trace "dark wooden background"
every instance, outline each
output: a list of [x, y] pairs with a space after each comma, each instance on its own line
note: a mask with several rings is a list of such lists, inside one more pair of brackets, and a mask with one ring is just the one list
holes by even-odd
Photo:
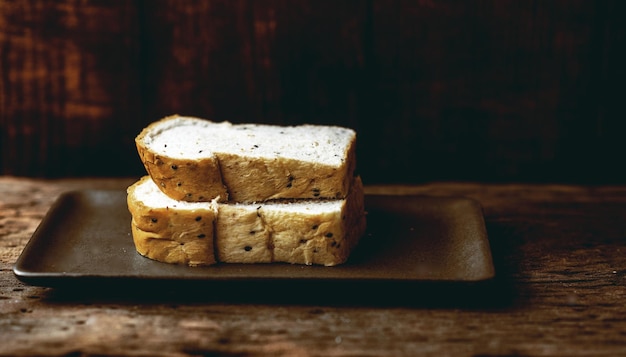
[[156, 1], [0, 0], [0, 174], [35, 177], [140, 175], [144, 172], [134, 148], [133, 137], [148, 123], [173, 112], [219, 120], [292, 124], [308, 122], [349, 126], [358, 130], [358, 170], [366, 183], [417, 183], [435, 180], [457, 180], [596, 183], [625, 183], [626, 81], [626, 1], [487, 0], [483, 1], [409, 0], [189, 1]]

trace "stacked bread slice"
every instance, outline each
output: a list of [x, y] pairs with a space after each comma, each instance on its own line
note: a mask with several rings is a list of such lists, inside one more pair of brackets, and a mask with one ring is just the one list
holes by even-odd
[[158, 261], [195, 266], [221, 263], [284, 263], [331, 266], [344, 263], [364, 233], [366, 224], [363, 187], [360, 177], [355, 175], [356, 159], [355, 155], [356, 133], [351, 129], [334, 126], [314, 125], [285, 126], [256, 124], [235, 124], [174, 115], [157, 121], [144, 128], [135, 140], [140, 158], [148, 174], [128, 188], [128, 207], [132, 217], [132, 234], [136, 249], [141, 255]]

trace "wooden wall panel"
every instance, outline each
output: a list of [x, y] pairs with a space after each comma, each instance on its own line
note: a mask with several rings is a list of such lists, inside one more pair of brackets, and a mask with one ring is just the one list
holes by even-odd
[[102, 175], [115, 174], [136, 164], [134, 157], [127, 154], [131, 148], [130, 132], [138, 129], [138, 72], [136, 8], [132, 2], [118, 1], [107, 2], [73, 1], [43, 1], [0, 1], [0, 89], [1, 165], [3, 174], [35, 176]]
[[579, 1], [505, 1], [431, 1], [408, 2], [404, 1], [374, 2], [372, 67], [375, 96], [381, 101], [372, 100], [373, 109], [367, 111], [390, 117], [400, 131], [387, 126], [380, 141], [374, 141], [376, 123], [365, 131], [378, 151], [385, 151], [378, 166], [387, 170], [402, 168], [407, 172], [414, 165], [419, 168], [405, 177], [410, 181], [462, 177], [473, 180], [592, 181], [625, 176], [612, 165], [626, 151], [623, 144], [612, 148], [601, 146], [603, 139], [615, 142], [619, 139], [597, 127], [603, 121], [613, 122], [623, 132], [625, 110], [614, 108], [602, 119], [600, 114], [618, 93], [624, 94], [624, 89], [610, 82], [607, 74], [623, 78], [623, 65], [606, 62], [616, 58], [606, 52], [606, 46], [623, 46], [625, 42], [623, 26], [616, 15], [616, 3]]
[[619, 163], [626, 150], [622, 137], [626, 131], [624, 101], [625, 26], [621, 18], [626, 9], [625, 2], [571, 0], [549, 1], [353, 0], [349, 1], [223, 0], [191, 1], [160, 0], [23, 2], [0, 0], [0, 81], [1, 173], [41, 176], [60, 175], [141, 175], [131, 140], [143, 125], [173, 112], [221, 120], [293, 124], [308, 122], [351, 126], [359, 131], [359, 170], [367, 183], [454, 180], [569, 182], [626, 182]]
[[149, 105], [147, 117], [156, 117], [174, 112], [203, 116], [217, 120], [287, 123], [313, 122], [358, 125], [353, 101], [363, 67], [362, 42], [367, 3], [363, 1], [330, 2], [326, 1], [208, 1], [197, 3], [174, 1], [162, 1], [145, 9], [147, 37], [143, 47], [147, 65], [145, 95]]

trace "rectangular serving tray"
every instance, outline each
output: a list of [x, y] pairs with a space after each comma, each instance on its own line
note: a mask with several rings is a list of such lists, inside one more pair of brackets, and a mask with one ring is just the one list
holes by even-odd
[[130, 227], [131, 217], [126, 207], [126, 191], [87, 190], [63, 193], [53, 205], [35, 232], [14, 266], [14, 273], [19, 280], [32, 285], [55, 287], [112, 284], [167, 286], [167, 284], [216, 284], [223, 282], [240, 285], [270, 283], [285, 287], [307, 284], [337, 284], [352, 283], [373, 284], [377, 282], [394, 283], [449, 282], [478, 282], [494, 278], [494, 268], [481, 205], [476, 201], [461, 197], [399, 196], [369, 195], [365, 197], [368, 227], [366, 233], [346, 264], [332, 267], [279, 264], [221, 264], [205, 267], [190, 267], [157, 262], [139, 255], [134, 248]]

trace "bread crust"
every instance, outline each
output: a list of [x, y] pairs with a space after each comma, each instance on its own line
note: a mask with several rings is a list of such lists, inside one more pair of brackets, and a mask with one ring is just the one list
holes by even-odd
[[[175, 158], [158, 154], [151, 150], [144, 139], [165, 122], [182, 118], [176, 114], [162, 119], [147, 126], [135, 139], [137, 149], [141, 160], [148, 173], [163, 192], [173, 199], [193, 202], [210, 201], [219, 196], [219, 202], [261, 202], [274, 199], [289, 198], [303, 199], [318, 198], [342, 199], [346, 197], [356, 168], [356, 135], [353, 136], [345, 152], [341, 153], [343, 160], [339, 167], [279, 157], [273, 159], [253, 157], [249, 155], [217, 152], [213, 155], [200, 159]], [[192, 120], [203, 120], [189, 117]]]

